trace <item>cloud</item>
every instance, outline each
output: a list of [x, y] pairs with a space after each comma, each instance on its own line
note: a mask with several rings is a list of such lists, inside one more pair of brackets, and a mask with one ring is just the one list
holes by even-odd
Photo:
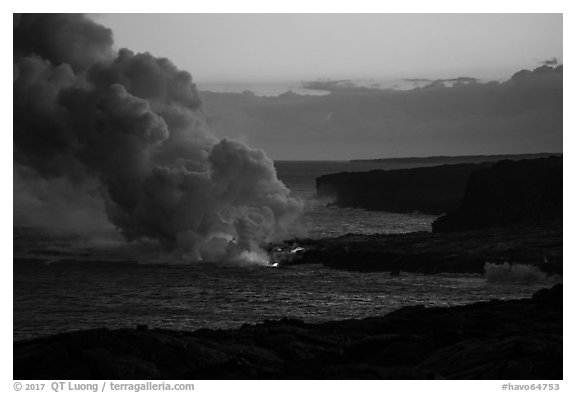
[[557, 58], [556, 57], [552, 57], [552, 58], [541, 61], [540, 64], [548, 66], [555, 66], [559, 64], [559, 62]]
[[[261, 97], [248, 99], [238, 94], [203, 92], [206, 110], [211, 114], [210, 124], [215, 133], [223, 135], [234, 125], [244, 130], [247, 140], [280, 159], [346, 159], [409, 156], [528, 153], [545, 151], [562, 152], [563, 82], [563, 66], [559, 65], [520, 71], [504, 82], [482, 82], [470, 77], [463, 77], [428, 81], [424, 87], [399, 90], [350, 86], [350, 81], [319, 81], [310, 87], [328, 90], [333, 93], [321, 96]], [[326, 115], [332, 113], [330, 117], [330, 137], [326, 138]]]

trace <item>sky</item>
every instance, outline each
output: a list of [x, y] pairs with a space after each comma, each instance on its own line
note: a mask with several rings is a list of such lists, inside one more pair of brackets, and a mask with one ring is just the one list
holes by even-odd
[[[276, 96], [288, 90], [307, 95], [306, 82], [349, 80], [360, 86], [380, 85], [383, 89], [394, 86], [405, 89], [425, 86], [435, 80], [462, 77], [478, 78], [480, 82], [507, 81], [521, 69], [532, 70], [553, 59], [559, 64], [563, 63], [563, 14], [348, 14], [93, 14], [88, 17], [112, 30], [115, 48], [127, 47], [136, 52], [149, 52], [153, 55], [168, 58], [180, 69], [188, 71], [199, 88], [210, 127], [217, 137], [234, 139], [263, 150], [276, 160], [328, 160], [408, 156], [562, 152], [562, 74], [541, 75], [496, 87], [467, 86], [455, 89], [373, 94], [344, 91], [337, 95], [311, 98], [304, 97], [278, 100], [271, 98], [254, 99], [244, 96], [211, 95], [206, 92], [239, 92], [250, 90], [260, 96]], [[330, 87], [321, 89], [327, 95]]]
[[444, 78], [467, 76], [491, 80], [503, 80], [522, 68], [534, 68], [539, 62], [555, 57], [562, 63], [562, 14], [92, 14], [91, 18], [113, 30], [116, 48], [127, 47], [139, 52], [147, 51], [156, 56], [169, 57], [179, 68], [189, 71], [197, 84], [224, 83], [303, 81], [321, 79], [357, 79]]

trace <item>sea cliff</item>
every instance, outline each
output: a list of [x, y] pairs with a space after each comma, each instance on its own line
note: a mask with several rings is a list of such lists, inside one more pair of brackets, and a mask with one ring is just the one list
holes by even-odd
[[433, 224], [433, 231], [438, 232], [450, 232], [531, 223], [554, 219], [561, 219], [563, 212], [563, 178], [562, 157], [550, 157], [532, 160], [512, 161], [508, 160], [497, 162], [494, 166], [472, 172], [467, 182], [465, 194], [459, 208], [436, 220]]

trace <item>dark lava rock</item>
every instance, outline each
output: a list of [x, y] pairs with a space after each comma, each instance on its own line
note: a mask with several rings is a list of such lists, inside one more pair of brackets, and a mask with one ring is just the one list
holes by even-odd
[[535, 222], [554, 219], [561, 219], [563, 211], [562, 196], [563, 188], [562, 157], [549, 157], [539, 159], [515, 161], [500, 161], [490, 168], [479, 170], [472, 173], [466, 187], [466, 191], [461, 206], [455, 211], [437, 219], [432, 225], [434, 232], [450, 232]]
[[358, 271], [385, 271], [400, 275], [400, 271], [430, 274], [443, 273], [483, 273], [485, 262], [500, 263], [517, 263], [534, 265], [547, 273], [562, 273], [563, 237], [562, 220], [555, 220], [530, 224], [448, 233], [438, 233], [422, 232], [402, 234], [374, 235], [348, 235], [336, 238], [312, 239], [300, 239], [297, 243], [305, 249], [300, 258], [287, 263], [292, 264], [317, 263], [333, 268]]
[[482, 302], [464, 306], [443, 308], [407, 307], [381, 317], [310, 324], [295, 320], [267, 321], [257, 325], [245, 325], [236, 330], [200, 330], [193, 332], [172, 331], [159, 329], [100, 329], [67, 333], [14, 343], [14, 379], [502, 379], [506, 380], [521, 379], [546, 380], [563, 378], [562, 285], [557, 285], [550, 289], [539, 291], [530, 299]]
[[316, 186], [318, 197], [334, 197], [336, 205], [342, 207], [357, 207], [370, 210], [400, 212], [412, 212], [416, 211], [432, 214], [442, 214], [456, 209], [460, 204], [465, 192], [466, 184], [471, 173], [475, 171], [488, 168], [495, 163], [488, 163], [441, 165], [440, 166], [393, 170], [375, 170], [367, 172], [341, 173], [325, 175], [316, 179]]

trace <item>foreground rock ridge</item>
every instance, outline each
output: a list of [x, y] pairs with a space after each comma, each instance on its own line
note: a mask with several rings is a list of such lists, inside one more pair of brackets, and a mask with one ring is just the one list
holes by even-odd
[[464, 306], [442, 308], [406, 307], [384, 316], [313, 324], [287, 319], [243, 326], [235, 330], [213, 330], [203, 329], [192, 332], [151, 329], [144, 327], [110, 330], [105, 328], [67, 333], [14, 343], [14, 379], [506, 379], [530, 379], [541, 380], [562, 379], [562, 303], [562, 286], [558, 284], [552, 288], [539, 291], [529, 299], [482, 302]]

